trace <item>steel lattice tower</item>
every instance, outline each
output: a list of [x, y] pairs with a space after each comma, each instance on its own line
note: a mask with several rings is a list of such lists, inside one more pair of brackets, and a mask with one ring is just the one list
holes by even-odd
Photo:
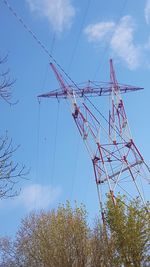
[[[62, 73], [60, 73], [54, 64], [50, 63], [52, 69], [60, 85], [60, 89], [44, 94], [38, 96], [38, 97], [59, 98], [57, 99], [66, 98], [70, 103], [72, 116], [89, 153], [92, 163], [94, 171], [95, 181], [97, 189], [100, 208], [103, 222], [104, 222], [104, 205], [105, 195], [109, 193], [115, 206], [117, 193], [122, 192], [132, 197], [132, 195], [137, 196], [141, 199], [144, 205], [146, 206], [144, 195], [140, 186], [141, 180], [145, 180], [150, 184], [149, 174], [150, 170], [144, 159], [138, 149], [131, 135], [127, 118], [123, 101], [121, 95], [123, 93], [130, 92], [143, 89], [144, 88], [135, 87], [126, 85], [118, 84], [115, 73], [112, 60], [110, 60], [110, 83], [101, 83], [89, 81], [85, 84], [76, 85], [76, 84], [69, 85], [63, 77]], [[106, 95], [110, 98], [110, 104], [109, 117], [107, 121], [107, 126], [105, 126], [99, 118], [95, 115], [92, 108], [90, 108], [85, 99], [92, 103], [88, 97], [93, 96], [103, 96]]]

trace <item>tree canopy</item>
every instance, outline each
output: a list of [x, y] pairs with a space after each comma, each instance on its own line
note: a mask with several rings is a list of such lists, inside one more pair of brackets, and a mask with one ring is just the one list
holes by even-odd
[[1, 266], [13, 267], [17, 266], [24, 267], [30, 266], [43, 267], [69, 267], [73, 266], [78, 267], [118, 267], [125, 266], [146, 267], [150, 266], [150, 217], [146, 210], [137, 199], [129, 203], [127, 207], [125, 200], [118, 196], [116, 208], [112, 203], [111, 199], [108, 198], [106, 209], [106, 224], [102, 225], [98, 217], [90, 228], [88, 224], [87, 211], [83, 205], [72, 208], [68, 201], [65, 205], [61, 205], [55, 210], [49, 211], [33, 212], [23, 219], [14, 241], [8, 238], [1, 238], [0, 246], [1, 250]]

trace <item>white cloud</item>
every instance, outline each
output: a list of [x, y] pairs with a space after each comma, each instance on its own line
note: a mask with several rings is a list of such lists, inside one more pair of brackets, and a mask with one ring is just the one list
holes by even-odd
[[98, 23], [93, 25], [93, 24], [88, 25], [84, 32], [86, 33], [84, 34], [87, 34], [89, 41], [99, 41], [103, 40], [109, 36], [107, 35], [110, 35], [114, 29], [115, 25], [115, 23], [113, 22], [102, 22]]
[[59, 197], [61, 192], [60, 188], [56, 187], [53, 187], [49, 185], [33, 184], [28, 186], [27, 186], [22, 189], [20, 194], [16, 199], [16, 204], [24, 206], [27, 210], [38, 209], [47, 208], [56, 201], [57, 198]]
[[129, 68], [131, 69], [135, 69], [139, 66], [140, 62], [140, 48], [134, 44], [133, 36], [134, 30], [134, 24], [132, 18], [129, 16], [124, 16], [120, 21], [119, 25], [117, 26], [111, 39], [110, 46], [113, 52], [119, 57], [126, 62]]
[[112, 55], [113, 54], [124, 61], [130, 69], [135, 69], [139, 66], [140, 60], [140, 47], [134, 44], [133, 34], [135, 29], [135, 26], [133, 20], [131, 16], [124, 16], [117, 25], [115, 22], [101, 22], [96, 24], [90, 25], [86, 28], [84, 32], [87, 34], [89, 42], [90, 41], [97, 42], [98, 40], [101, 44], [108, 45], [108, 49], [109, 47]]
[[145, 8], [144, 12], [145, 10], [145, 19], [148, 25], [150, 22], [150, 0], [147, 0]]
[[75, 9], [71, 3], [70, 0], [26, 0], [29, 5], [31, 11], [34, 12], [40, 16], [47, 18], [50, 24], [54, 31], [61, 32], [66, 28], [70, 28], [73, 19], [75, 15]]

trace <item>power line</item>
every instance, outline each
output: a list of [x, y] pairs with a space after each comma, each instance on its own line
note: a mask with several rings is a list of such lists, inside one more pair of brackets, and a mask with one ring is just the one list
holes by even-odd
[[[38, 105], [37, 121], [37, 135], [36, 140], [37, 138], [36, 145], [36, 154], [35, 169], [35, 176], [36, 182], [38, 185], [39, 179], [39, 167], [40, 155], [39, 151], [40, 153], [40, 126], [41, 110], [41, 104], [39, 100]], [[35, 197], [34, 204], [34, 208], [36, 208], [36, 199]]]
[[[32, 37], [41, 48], [49, 57], [56, 65], [62, 72], [71, 82], [79, 91], [81, 89], [78, 86], [72, 79], [69, 75], [62, 67], [57, 61], [54, 57], [48, 50], [46, 47], [40, 40], [37, 36], [27, 25], [23, 20], [12, 7], [8, 2], [7, 0], [2, 0], [3, 2], [7, 7], [11, 13], [19, 22], [23, 27]], [[109, 124], [108, 120], [105, 117], [100, 111], [91, 101], [87, 96], [84, 96], [87, 100], [100, 115], [105, 121]], [[118, 130], [112, 126], [112, 127], [117, 134], [121, 137], [121, 136]], [[67, 83], [67, 84], [69, 83], [65, 80]], [[125, 0], [126, 3], [127, 0]]]
[[45, 45], [40, 40], [37, 36], [27, 25], [24, 21], [17, 13], [8, 2], [7, 0], [2, 0], [3, 2], [4, 3], [11, 13], [19, 22], [23, 27], [32, 37], [41, 48], [56, 65], [65, 75], [74, 85], [74, 86], [78, 88], [78, 87], [74, 81], [72, 79], [66, 72], [62, 67], [57, 61], [54, 57], [49, 51]]
[[51, 181], [53, 187], [54, 178], [55, 174], [55, 169], [56, 157], [57, 143], [58, 131], [59, 117], [60, 107], [60, 103], [58, 102], [56, 117], [55, 132], [54, 137], [54, 141], [53, 145], [54, 143], [53, 152], [52, 166], [51, 173]]
[[74, 45], [70, 61], [69, 60], [69, 64], [68, 69], [70, 69], [74, 58], [75, 57], [75, 53], [77, 49], [77, 47], [79, 43], [80, 38], [83, 27], [85, 23], [85, 22], [88, 12], [91, 0], [88, 0], [87, 6], [86, 6], [85, 10], [81, 24], [76, 40], [75, 45]]

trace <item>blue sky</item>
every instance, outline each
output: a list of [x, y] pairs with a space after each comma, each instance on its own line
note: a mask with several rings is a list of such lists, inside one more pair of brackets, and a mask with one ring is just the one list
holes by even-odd
[[[2, 101], [0, 105], [1, 115], [1, 135], [8, 129], [8, 134], [13, 140], [14, 145], [21, 144], [15, 155], [15, 161], [22, 163], [31, 169], [27, 180], [21, 181], [18, 186], [22, 188], [20, 196], [13, 200], [2, 200], [0, 204], [1, 214], [1, 234], [13, 235], [19, 225], [21, 218], [31, 210], [40, 208], [51, 209], [68, 199], [72, 202], [76, 200], [85, 203], [91, 217], [98, 213], [98, 203], [92, 166], [89, 157], [76, 128], [73, 121], [66, 101], [58, 102], [53, 99], [43, 99], [39, 105], [37, 95], [59, 87], [49, 66], [49, 58], [10, 12], [4, 3], [0, 0], [0, 52], [2, 56], [8, 53], [8, 61], [5, 68], [10, 67], [10, 76], [16, 79], [13, 92], [13, 100], [19, 99], [19, 103], [11, 107]], [[134, 93], [124, 96], [125, 105], [132, 133], [135, 141], [147, 163], [150, 163], [149, 153], [150, 149], [149, 137], [150, 133], [149, 119], [150, 109], [150, 90], [149, 86], [150, 72], [150, 1], [126, 1], [122, 0], [110, 1], [86, 0], [82, 1], [76, 0], [29, 0], [15, 1], [9, 0], [9, 2], [19, 15], [38, 37], [75, 82], [80, 82], [95, 79], [93, 80], [109, 81], [109, 57], [113, 58], [119, 82], [144, 87], [144, 91]], [[105, 100], [99, 98], [97, 102], [101, 111], [105, 111], [103, 105]]]

